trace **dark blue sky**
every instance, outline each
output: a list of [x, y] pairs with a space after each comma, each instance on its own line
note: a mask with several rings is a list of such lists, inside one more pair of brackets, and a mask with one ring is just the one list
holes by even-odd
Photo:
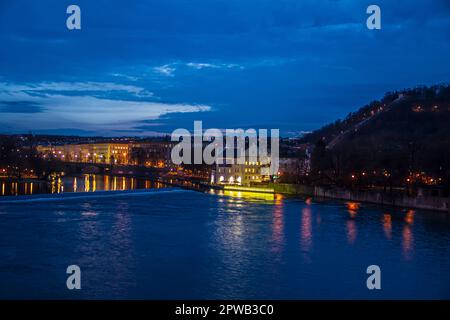
[[[180, 127], [192, 129], [194, 120], [202, 120], [207, 128], [279, 128], [284, 135], [312, 130], [344, 116], [388, 91], [425, 84], [449, 83], [450, 76], [450, 0], [371, 1], [357, 0], [134, 0], [121, 1], [101, 0], [38, 0], [0, 0], [0, 133], [24, 132], [117, 135], [145, 135], [157, 132], [169, 132]], [[82, 31], [69, 31], [66, 27], [66, 7], [71, 4], [80, 5], [82, 13]], [[380, 5], [382, 12], [382, 29], [371, 31], [366, 28], [366, 7], [371, 4]]]

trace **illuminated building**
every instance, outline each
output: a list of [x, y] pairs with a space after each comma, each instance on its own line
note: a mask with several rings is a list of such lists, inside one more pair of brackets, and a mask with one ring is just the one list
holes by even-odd
[[163, 141], [153, 141], [147, 142], [134, 143], [131, 145], [130, 156], [130, 163], [134, 165], [139, 165], [149, 167], [167, 168], [172, 165], [171, 156], [171, 151], [173, 146], [173, 142]]
[[153, 142], [144, 142], [140, 143], [128, 142], [108, 142], [84, 144], [72, 144], [49, 146], [38, 146], [37, 149], [43, 158], [51, 159], [51, 158], [66, 162], [92, 163], [107, 164], [130, 165], [136, 165], [161, 168], [170, 166], [171, 162], [170, 158], [172, 145], [170, 142], [162, 141], [155, 141]]
[[255, 161], [250, 161], [247, 156], [243, 164], [236, 164], [237, 160], [234, 159], [235, 164], [226, 164], [227, 160], [225, 157], [224, 164], [216, 164], [215, 168], [212, 170], [210, 182], [213, 184], [244, 185], [249, 185], [257, 183], [265, 182], [270, 180], [270, 158], [262, 159], [252, 159]]
[[93, 163], [114, 164], [129, 164], [130, 145], [127, 143], [98, 143], [94, 144], [71, 144], [56, 146], [38, 146], [37, 149], [43, 158], [52, 158], [67, 162]]

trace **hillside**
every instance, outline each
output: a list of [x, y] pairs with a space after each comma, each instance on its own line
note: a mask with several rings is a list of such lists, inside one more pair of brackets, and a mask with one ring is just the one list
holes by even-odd
[[450, 86], [432, 86], [405, 90], [398, 92], [386, 94], [382, 100], [373, 102], [354, 113], [349, 114], [346, 119], [337, 121], [318, 130], [304, 137], [303, 141], [315, 145], [315, 149], [313, 153], [313, 172], [316, 176], [325, 177], [332, 181], [349, 182], [348, 180], [364, 180], [376, 183], [389, 177], [389, 182], [398, 185], [402, 185], [406, 183], [448, 184], [450, 165]]

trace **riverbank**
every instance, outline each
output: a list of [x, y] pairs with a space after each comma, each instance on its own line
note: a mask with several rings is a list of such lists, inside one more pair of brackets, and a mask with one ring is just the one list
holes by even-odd
[[[1, 179], [0, 190], [0, 195], [9, 196], [31, 195], [37, 193], [50, 193], [48, 194], [87, 191], [111, 191], [158, 188], [163, 185], [195, 190], [205, 190], [216, 187], [196, 179], [184, 179], [172, 177], [160, 177], [152, 180], [133, 177], [102, 175], [81, 175], [83, 176], [64, 177], [59, 181], [52, 184], [46, 181], [31, 179], [23, 179], [19, 181]], [[388, 193], [380, 191], [370, 190], [359, 191], [337, 188], [329, 188], [305, 185], [272, 183], [264, 186], [264, 188], [228, 187], [228, 191], [247, 191], [265, 193], [275, 193], [287, 195], [332, 199], [347, 201], [371, 203], [380, 205], [416, 209], [424, 209], [450, 213], [450, 198], [437, 196], [421, 195], [413, 197], [396, 193]]]
[[[430, 210], [450, 213], [450, 198], [437, 196], [421, 195], [413, 197], [396, 193], [390, 193], [372, 190], [357, 191], [339, 188], [327, 188], [325, 187], [293, 184], [269, 183], [263, 187], [255, 188], [249, 188], [254, 192], [262, 192], [297, 196], [310, 197], [329, 199], [358, 202], [377, 204], [379, 205], [405, 208]], [[219, 188], [239, 191], [245, 191], [246, 187], [222, 186]], [[218, 187], [207, 183], [194, 185], [193, 189], [197, 189], [201, 186], [206, 187], [216, 188]], [[185, 188], [189, 186], [183, 183], [175, 183], [174, 185]]]
[[332, 199], [371, 203], [375, 204], [407, 208], [432, 210], [450, 213], [450, 198], [446, 197], [430, 196], [422, 195], [414, 197], [403, 195], [386, 193], [378, 191], [355, 191], [337, 188], [328, 188], [316, 186], [299, 185], [291, 184], [269, 184], [268, 188], [273, 188], [276, 193], [292, 195], [298, 195]]

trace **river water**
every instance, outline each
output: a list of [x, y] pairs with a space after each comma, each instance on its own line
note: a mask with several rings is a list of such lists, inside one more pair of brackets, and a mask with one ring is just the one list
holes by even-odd
[[[155, 188], [145, 192], [139, 192], [113, 197], [100, 193], [84, 198], [65, 198], [64, 194], [41, 198], [37, 195], [31, 197], [32, 201], [20, 201], [13, 203], [0, 203], [0, 298], [113, 299], [385, 299], [393, 298], [410, 299], [450, 299], [450, 217], [445, 213], [384, 208], [378, 206], [362, 205], [236, 192], [232, 193], [200, 192], [169, 188]], [[66, 285], [66, 267], [75, 264], [81, 268], [81, 290], [67, 290]], [[368, 290], [366, 286], [366, 270], [369, 265], [378, 265], [381, 270], [381, 290]]]
[[85, 192], [110, 191], [147, 189], [164, 187], [161, 183], [155, 182], [149, 179], [124, 176], [107, 175], [83, 174], [84, 175], [59, 177], [47, 182], [43, 181], [23, 181], [19, 182], [0, 178], [0, 196], [34, 195], [39, 194], [58, 194], [70, 192]]

